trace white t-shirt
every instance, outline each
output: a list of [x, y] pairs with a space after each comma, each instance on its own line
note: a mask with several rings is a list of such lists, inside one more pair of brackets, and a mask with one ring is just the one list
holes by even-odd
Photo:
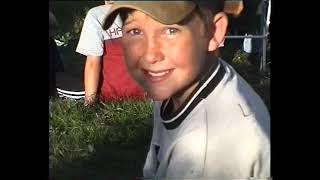
[[76, 51], [77, 52], [86, 56], [90, 55], [93, 56], [102, 56], [104, 51], [104, 41], [118, 38], [122, 36], [122, 30], [121, 32], [122, 22], [120, 16], [118, 15], [113, 24], [108, 30], [103, 30], [102, 25], [106, 16], [110, 11], [110, 5], [103, 5], [101, 6], [95, 7], [89, 10], [85, 18], [80, 37]]
[[255, 177], [256, 178], [266, 178], [270, 177], [270, 117], [267, 109], [262, 100], [253, 90], [243, 78], [229, 65], [220, 59], [220, 64], [216, 69], [212, 68], [191, 95], [189, 101], [185, 102], [177, 112], [165, 112], [173, 106], [169, 101], [159, 102], [155, 102], [154, 111], [154, 125], [151, 143], [144, 168], [144, 177], [157, 177], [193, 179], [207, 178], [212, 179], [231, 179]]

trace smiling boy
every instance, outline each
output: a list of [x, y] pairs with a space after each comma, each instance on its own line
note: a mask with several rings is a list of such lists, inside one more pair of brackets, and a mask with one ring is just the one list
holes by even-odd
[[113, 1], [111, 13], [106, 17], [105, 28], [107, 28], [119, 12], [123, 21], [122, 34], [122, 43], [126, 65], [130, 74], [154, 101], [154, 119], [152, 139], [143, 172], [145, 177], [173, 178], [231, 178], [270, 178], [270, 119], [268, 111], [262, 100], [239, 74], [227, 63], [213, 54], [224, 40], [228, 22], [227, 17], [223, 11], [223, 0], [197, 1]]

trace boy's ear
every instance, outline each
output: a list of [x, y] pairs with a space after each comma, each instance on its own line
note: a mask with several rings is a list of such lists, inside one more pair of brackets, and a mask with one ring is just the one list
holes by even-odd
[[217, 13], [213, 18], [213, 23], [209, 30], [211, 33], [211, 38], [209, 41], [208, 47], [208, 51], [215, 51], [223, 41], [224, 40], [227, 29], [228, 23], [228, 18], [225, 13], [221, 12], [219, 13]]

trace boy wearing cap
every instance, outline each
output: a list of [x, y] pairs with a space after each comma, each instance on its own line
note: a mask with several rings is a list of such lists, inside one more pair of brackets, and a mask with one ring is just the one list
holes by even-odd
[[124, 49], [125, 61], [130, 74], [154, 101], [154, 124], [152, 138], [143, 173], [145, 177], [174, 178], [214, 178], [223, 179], [246, 178], [252, 177], [266, 179], [270, 176], [270, 119], [268, 111], [262, 100], [247, 83], [231, 66], [221, 59], [217, 58], [213, 53], [224, 39], [227, 26], [227, 18], [223, 11], [223, 0], [215, 0], [209, 2], [197, 1], [114, 1], [110, 15], [106, 17], [104, 28], [108, 28], [113, 20], [119, 13], [123, 21], [122, 31], [123, 35], [121, 42]]

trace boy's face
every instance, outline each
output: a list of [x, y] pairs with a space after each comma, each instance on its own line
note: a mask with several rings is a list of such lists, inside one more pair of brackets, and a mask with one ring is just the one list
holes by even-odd
[[187, 90], [191, 84], [199, 74], [204, 63], [208, 49], [209, 38], [206, 32], [204, 24], [197, 14], [188, 24], [182, 25], [165, 25], [156, 21], [149, 16], [139, 11], [133, 11], [128, 17], [125, 22], [122, 30], [123, 34], [122, 40], [126, 64], [130, 73], [139, 84], [147, 92], [149, 96], [155, 100], [164, 100], [175, 95], [181, 91]]

